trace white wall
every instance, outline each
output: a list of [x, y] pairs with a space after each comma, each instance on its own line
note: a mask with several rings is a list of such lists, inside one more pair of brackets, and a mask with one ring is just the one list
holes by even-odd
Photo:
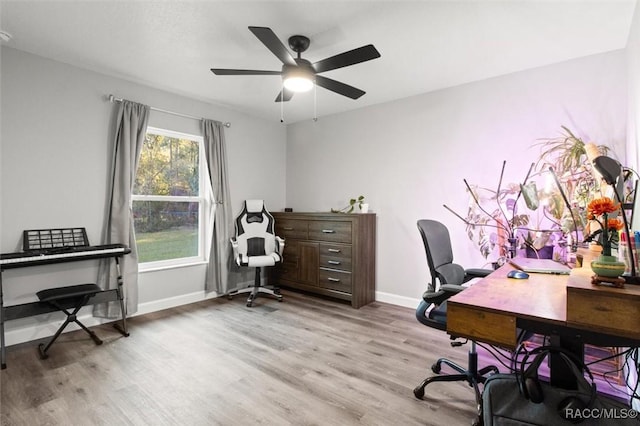
[[[628, 75], [628, 128], [626, 149], [627, 157], [627, 161], [626, 165], [638, 171], [640, 167], [640, 58], [640, 8], [636, 7], [631, 28], [626, 50]], [[635, 214], [634, 217], [633, 229], [640, 229], [640, 214]], [[635, 211], [640, 207], [640, 197], [637, 197]]]
[[540, 139], [559, 136], [561, 125], [568, 126], [586, 140], [612, 146], [619, 157], [623, 157], [626, 134], [626, 67], [624, 51], [617, 51], [482, 81], [320, 119], [316, 122], [301, 122], [287, 127], [287, 205], [297, 211], [327, 211], [332, 207], [342, 207], [349, 198], [363, 194], [378, 215], [377, 265], [377, 299], [414, 307], [430, 279], [423, 247], [416, 226], [417, 219], [431, 218], [443, 221], [451, 230], [456, 262], [468, 266], [481, 266], [486, 262], [467, 238], [464, 224], [443, 208], [443, 202], [465, 215], [468, 200], [463, 180], [496, 189], [503, 159], [508, 161], [504, 182], [522, 182], [531, 162], [537, 158], [539, 150], [531, 146]]
[[[0, 225], [0, 251], [11, 252], [21, 249], [21, 232], [26, 229], [85, 226], [92, 245], [101, 243], [106, 197], [111, 141], [109, 137], [114, 105], [104, 99], [109, 94], [168, 110], [233, 123], [226, 133], [233, 211], [239, 211], [242, 200], [249, 198], [263, 198], [270, 209], [279, 210], [285, 206], [285, 176], [286, 130], [278, 121], [268, 122], [231, 110], [71, 66], [2, 46], [0, 77], [1, 102], [0, 187], [1, 212]], [[140, 274], [140, 313], [204, 298], [204, 265]], [[5, 305], [35, 300], [34, 292], [42, 288], [95, 281], [97, 264], [93, 261], [6, 271], [3, 275]], [[61, 317], [54, 314], [7, 322], [7, 343], [11, 344], [53, 333]], [[199, 121], [151, 111], [149, 125], [200, 135]]]

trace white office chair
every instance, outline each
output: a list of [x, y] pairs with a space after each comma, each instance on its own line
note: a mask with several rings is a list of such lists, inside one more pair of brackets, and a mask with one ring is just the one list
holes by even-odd
[[274, 233], [274, 217], [265, 209], [263, 200], [246, 200], [243, 209], [235, 221], [235, 238], [231, 239], [235, 262], [242, 267], [255, 267], [255, 277], [254, 286], [245, 288], [229, 294], [229, 298], [241, 293], [250, 293], [246, 305], [251, 308], [254, 299], [262, 292], [273, 296], [280, 302], [283, 300], [278, 288], [271, 289], [261, 286], [260, 272], [262, 267], [273, 266], [281, 262], [285, 241]]

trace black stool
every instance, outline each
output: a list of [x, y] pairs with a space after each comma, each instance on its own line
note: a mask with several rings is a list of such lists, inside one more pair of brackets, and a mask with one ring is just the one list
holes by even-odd
[[38, 346], [41, 359], [48, 359], [47, 351], [59, 336], [69, 323], [74, 322], [89, 334], [93, 341], [99, 346], [103, 343], [101, 339], [78, 320], [76, 315], [81, 308], [86, 305], [89, 300], [98, 293], [102, 291], [100, 287], [95, 284], [82, 284], [42, 290], [36, 293], [40, 301], [48, 303], [66, 314], [67, 318], [47, 344], [42, 343]]

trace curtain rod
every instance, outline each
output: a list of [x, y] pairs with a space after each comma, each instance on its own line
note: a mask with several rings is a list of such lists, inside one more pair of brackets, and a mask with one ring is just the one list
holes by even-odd
[[[154, 111], [160, 112], [191, 119], [199, 120], [203, 119], [203, 118], [185, 114], [171, 111], [158, 108], [150, 106], [150, 109]], [[122, 102], [123, 100], [122, 98], [118, 98], [114, 97], [111, 93], [108, 97], [109, 102], [113, 103], [114, 102]], [[222, 124], [228, 128], [232, 127], [230, 122], [226, 122]]]

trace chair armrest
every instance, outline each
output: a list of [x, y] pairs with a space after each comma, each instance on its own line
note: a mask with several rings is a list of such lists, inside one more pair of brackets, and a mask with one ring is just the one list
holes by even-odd
[[469, 278], [480, 278], [485, 277], [494, 272], [493, 270], [489, 269], [467, 269], [466, 268], [465, 273]]
[[444, 284], [440, 286], [439, 290], [444, 291], [448, 293], [452, 296], [464, 290], [465, 290], [466, 287], [460, 285], [448, 284]]
[[423, 300], [428, 303], [438, 305], [454, 295], [464, 290], [465, 288], [458, 285], [444, 284], [436, 291], [427, 291], [423, 293]]
[[276, 245], [276, 249], [279, 255], [282, 257], [285, 245], [285, 241], [283, 238], [276, 236], [275, 235]]
[[430, 305], [433, 304], [438, 305], [450, 297], [451, 297], [451, 294], [441, 290], [433, 292], [429, 291], [424, 292], [422, 297], [425, 302]]

